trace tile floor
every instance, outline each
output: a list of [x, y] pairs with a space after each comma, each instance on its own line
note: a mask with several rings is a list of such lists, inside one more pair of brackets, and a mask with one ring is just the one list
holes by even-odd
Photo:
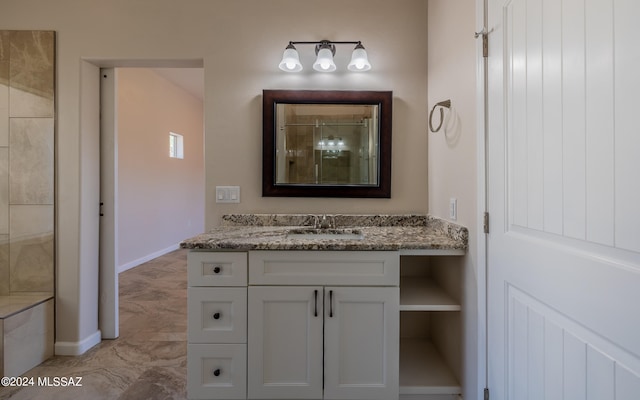
[[86, 399], [97, 400], [106, 399], [133, 400], [152, 399], [157, 400], [186, 399], [187, 294], [186, 250], [177, 250], [120, 274], [120, 337], [115, 340], [105, 340], [81, 356], [75, 357], [55, 356], [22, 376], [36, 377], [82, 377], [82, 387], [26, 387], [22, 388], [0, 387], [0, 400], [82, 400]]

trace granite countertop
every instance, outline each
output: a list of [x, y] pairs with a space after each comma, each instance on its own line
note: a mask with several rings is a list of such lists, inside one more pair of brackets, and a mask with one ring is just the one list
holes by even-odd
[[[303, 227], [312, 228], [316, 220], [315, 215], [299, 214], [231, 214], [223, 216], [221, 226], [213, 229], [209, 232], [184, 240], [179, 246], [189, 249], [265, 250], [352, 250], [356, 251], [369, 250], [466, 250], [468, 243], [468, 230], [463, 227], [429, 215], [326, 215], [329, 221], [335, 222], [335, 227], [339, 229], [348, 228], [358, 229], [363, 235], [363, 239], [304, 239], [288, 237], [287, 232]], [[319, 214], [320, 220], [324, 214]]]

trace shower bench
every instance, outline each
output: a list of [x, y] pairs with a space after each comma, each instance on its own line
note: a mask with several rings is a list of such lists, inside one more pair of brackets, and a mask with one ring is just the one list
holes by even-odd
[[0, 376], [19, 376], [52, 356], [54, 351], [54, 300], [52, 294], [32, 293], [0, 295]]

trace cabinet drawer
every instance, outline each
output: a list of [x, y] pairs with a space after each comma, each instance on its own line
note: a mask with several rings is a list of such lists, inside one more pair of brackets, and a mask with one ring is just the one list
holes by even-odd
[[320, 285], [349, 286], [399, 286], [399, 252], [393, 251], [249, 251], [249, 282], [253, 285]]
[[247, 286], [247, 253], [241, 252], [201, 252], [193, 251], [188, 254], [188, 286]]
[[247, 288], [214, 287], [189, 287], [188, 292], [188, 343], [245, 343], [247, 330]]
[[246, 376], [247, 366], [246, 359], [247, 353], [245, 344], [188, 344], [187, 367], [188, 372], [187, 394], [189, 399], [246, 399]]

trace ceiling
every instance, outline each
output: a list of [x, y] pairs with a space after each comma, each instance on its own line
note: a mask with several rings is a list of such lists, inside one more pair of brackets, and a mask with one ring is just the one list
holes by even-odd
[[201, 100], [204, 99], [204, 68], [153, 68], [152, 70]]

